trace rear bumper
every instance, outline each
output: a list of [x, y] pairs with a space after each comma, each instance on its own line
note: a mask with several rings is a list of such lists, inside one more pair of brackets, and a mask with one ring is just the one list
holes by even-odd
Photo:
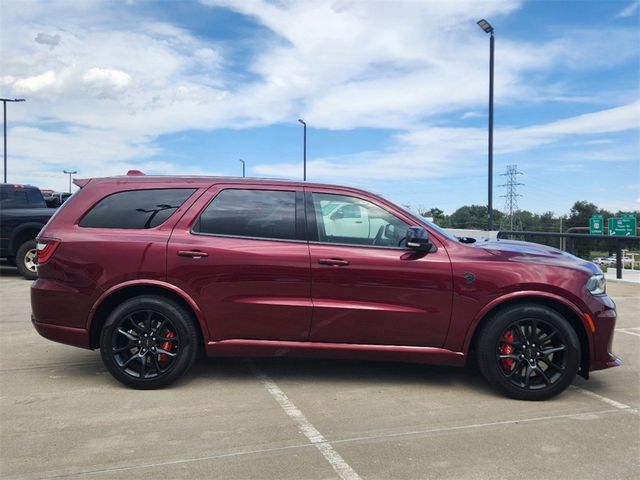
[[76, 328], [38, 322], [32, 314], [31, 318], [33, 326], [40, 335], [50, 340], [66, 344], [83, 348], [90, 349], [89, 338], [88, 332], [84, 329], [80, 329]]
[[63, 283], [54, 280], [38, 278], [31, 286], [31, 315], [32, 323], [37, 332], [44, 337], [54, 341], [84, 348], [90, 348], [89, 335], [86, 326], [87, 297], [83, 293]]

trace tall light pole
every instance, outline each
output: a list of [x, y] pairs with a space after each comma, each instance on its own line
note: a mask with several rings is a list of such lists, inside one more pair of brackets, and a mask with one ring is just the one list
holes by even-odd
[[304, 129], [303, 138], [303, 181], [306, 181], [306, 148], [307, 140], [306, 142], [307, 136], [307, 125], [305, 121], [301, 119], [298, 119], [298, 123], [299, 122], [303, 125]]
[[484, 18], [476, 23], [487, 33], [490, 34], [490, 58], [489, 93], [489, 115], [488, 138], [488, 229], [490, 232], [493, 228], [493, 210], [492, 203], [493, 175], [493, 101], [494, 79], [494, 28]]
[[72, 175], [79, 173], [75, 170], [71, 171], [72, 170], [63, 170], [64, 173], [69, 175], [69, 193], [71, 193]]
[[242, 163], [242, 177], [245, 178], [245, 161], [241, 159], [238, 159], [238, 161]]
[[6, 107], [8, 102], [24, 102], [26, 99], [16, 99], [0, 98], [3, 103], [4, 121], [4, 183], [7, 183], [7, 115], [7, 111]]

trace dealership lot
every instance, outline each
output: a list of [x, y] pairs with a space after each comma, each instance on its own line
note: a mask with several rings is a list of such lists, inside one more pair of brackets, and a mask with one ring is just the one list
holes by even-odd
[[292, 478], [508, 478], [636, 478], [640, 467], [640, 285], [609, 282], [609, 291], [620, 311], [613, 349], [624, 361], [623, 367], [594, 373], [589, 381], [578, 378], [571, 389], [549, 401], [535, 403], [509, 400], [490, 390], [480, 376], [466, 370], [391, 363], [281, 359], [204, 359], [171, 388], [155, 392], [129, 390], [116, 382], [103, 367], [98, 353], [53, 343], [38, 336], [29, 323], [29, 285], [10, 266], [0, 265], [0, 325], [3, 333], [0, 354], [0, 471], [2, 478]]

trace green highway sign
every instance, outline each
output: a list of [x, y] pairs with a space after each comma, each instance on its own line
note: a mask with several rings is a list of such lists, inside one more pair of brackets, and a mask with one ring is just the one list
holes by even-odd
[[590, 234], [597, 234], [602, 235], [604, 232], [604, 220], [602, 215], [594, 215], [589, 219], [589, 224]]
[[624, 214], [620, 217], [608, 218], [608, 225], [609, 235], [616, 236], [632, 236], [636, 235], [637, 227], [637, 220], [635, 216], [631, 214]]

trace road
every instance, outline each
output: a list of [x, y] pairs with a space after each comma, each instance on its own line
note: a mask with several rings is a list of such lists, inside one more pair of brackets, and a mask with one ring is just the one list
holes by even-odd
[[278, 479], [433, 479], [556, 478], [571, 479], [638, 478], [640, 454], [640, 285], [609, 282], [609, 292], [620, 308], [613, 350], [625, 361], [622, 367], [594, 373], [588, 382], [578, 377], [573, 386], [559, 397], [545, 402], [512, 401], [495, 393], [475, 373], [461, 369], [375, 362], [279, 359], [203, 359], [174, 387], [155, 392], [130, 390], [115, 382], [102, 366], [98, 353], [53, 343], [38, 336], [29, 323], [29, 282], [18, 277], [9, 266], [0, 266], [0, 326], [2, 330], [0, 354], [0, 475], [7, 479], [76, 478], [105, 479], [171, 478]]

